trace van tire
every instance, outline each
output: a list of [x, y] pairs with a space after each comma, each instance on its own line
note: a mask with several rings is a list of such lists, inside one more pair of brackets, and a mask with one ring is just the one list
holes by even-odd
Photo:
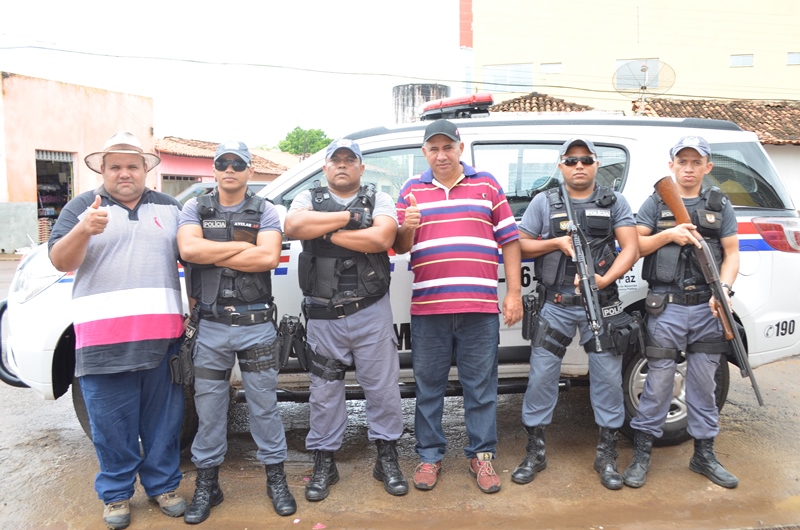
[[[194, 391], [193, 387], [183, 385], [184, 399], [184, 412], [180, 436], [180, 447], [182, 451], [190, 447], [196, 434], [198, 426], [198, 418], [195, 407], [194, 400]], [[91, 428], [87, 409], [78, 380], [74, 378], [72, 384], [72, 395], [73, 405], [78, 420], [87, 437], [91, 440]]]
[[[677, 365], [676, 378], [680, 378], [663, 431], [662, 437], [654, 439], [654, 446], [668, 446], [681, 444], [691, 438], [688, 432], [688, 420], [685, 399], [685, 375], [686, 364], [685, 359]], [[625, 422], [620, 431], [629, 438], [633, 440], [634, 431], [630, 426], [630, 422], [637, 412], [640, 397], [642, 393], [647, 372], [647, 360], [637, 355], [626, 359], [623, 369], [623, 386], [625, 413]], [[728, 395], [730, 377], [729, 367], [724, 356], [715, 375], [716, 385], [716, 401], [720, 412]]]

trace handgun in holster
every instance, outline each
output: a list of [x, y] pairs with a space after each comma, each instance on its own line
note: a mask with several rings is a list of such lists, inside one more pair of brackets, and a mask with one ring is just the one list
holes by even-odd
[[197, 336], [200, 308], [196, 303], [186, 324], [185, 330], [182, 338], [182, 342], [177, 356], [170, 360], [170, 368], [173, 383], [192, 386], [194, 382], [193, 351]]
[[302, 369], [307, 371], [307, 363], [305, 351], [305, 328], [300, 318], [285, 314], [282, 318], [278, 328], [278, 333], [280, 341], [280, 348], [279, 367], [283, 368], [288, 361], [290, 356], [296, 357]]
[[540, 302], [540, 294], [537, 289], [527, 294], [522, 297], [523, 308], [522, 331], [523, 340], [532, 340], [535, 334], [534, 332], [538, 317], [538, 313], [541, 307]]

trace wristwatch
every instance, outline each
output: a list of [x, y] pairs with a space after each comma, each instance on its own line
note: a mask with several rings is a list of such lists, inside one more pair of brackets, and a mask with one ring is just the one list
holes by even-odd
[[733, 297], [734, 295], [735, 294], [730, 285], [726, 284], [728, 283], [721, 282], [720, 285], [728, 290], [728, 295], [729, 297]]

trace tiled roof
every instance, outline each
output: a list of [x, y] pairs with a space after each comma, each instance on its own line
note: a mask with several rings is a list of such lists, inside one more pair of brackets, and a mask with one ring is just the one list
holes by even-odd
[[493, 112], [577, 112], [595, 110], [589, 106], [568, 102], [562, 99], [551, 97], [546, 94], [542, 94], [535, 92], [529, 94], [505, 101], [492, 106], [489, 110]]
[[[800, 103], [792, 101], [720, 100], [681, 100], [662, 98], [654, 98], [645, 103], [644, 115], [659, 117], [692, 117], [727, 120], [735, 123], [745, 130], [755, 132], [762, 144], [779, 145], [800, 145]], [[633, 101], [633, 111], [638, 112], [641, 102]]]
[[[213, 159], [215, 153], [219, 143], [188, 139], [168, 136], [168, 137], [157, 139], [155, 147], [158, 152], [172, 155], [188, 157]], [[262, 156], [251, 153], [255, 173], [263, 175], [271, 175], [277, 177], [287, 170], [287, 166], [269, 160]]]

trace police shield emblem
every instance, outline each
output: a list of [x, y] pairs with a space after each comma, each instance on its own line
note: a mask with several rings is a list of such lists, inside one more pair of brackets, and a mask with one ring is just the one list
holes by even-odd
[[713, 213], [706, 213], [706, 221], [711, 224], [715, 223], [716, 221], [716, 215]]

